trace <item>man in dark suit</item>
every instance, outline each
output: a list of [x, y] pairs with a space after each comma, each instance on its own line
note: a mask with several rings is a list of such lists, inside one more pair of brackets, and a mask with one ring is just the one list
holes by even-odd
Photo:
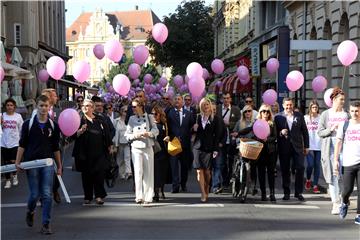
[[195, 121], [197, 112], [196, 108], [192, 106], [192, 98], [190, 94], [186, 94], [185, 96], [184, 94], [184, 100], [185, 104], [184, 105], [184, 109], [185, 109], [191, 113], [193, 118], [194, 118], [194, 122]]
[[111, 103], [107, 103], [104, 105], [104, 109], [106, 114], [111, 120], [114, 126], [115, 120], [115, 119], [119, 117], [121, 115], [118, 112], [114, 111], [113, 106]]
[[[290, 168], [292, 164], [295, 171], [295, 197], [301, 201], [305, 200], [302, 194], [304, 186], [304, 156], [308, 154], [309, 148], [309, 136], [306, 124], [302, 114], [293, 110], [293, 102], [291, 98], [283, 98], [283, 105], [284, 111], [275, 116], [275, 122], [277, 130], [278, 154], [279, 152], [280, 165], [282, 173], [282, 181], [284, 193], [283, 200], [290, 200], [290, 185], [291, 181], [290, 174]], [[292, 159], [293, 164], [290, 163]]]
[[[170, 161], [172, 172], [172, 193], [178, 193], [181, 185], [182, 191], [186, 192], [187, 188], [186, 186], [188, 175], [188, 159], [191, 158], [191, 130], [194, 124], [194, 120], [190, 112], [183, 108], [183, 99], [181, 95], [176, 95], [174, 101], [174, 107], [170, 109], [167, 113], [167, 121], [169, 129], [169, 136], [171, 141], [175, 137], [179, 138], [182, 148], [182, 152], [175, 156], [170, 156]], [[179, 176], [179, 163], [181, 168], [181, 179]]]
[[115, 136], [115, 131], [116, 131], [114, 126], [109, 116], [107, 116], [104, 112], [104, 105], [103, 101], [100, 97], [96, 96], [94, 96], [90, 99], [94, 102], [95, 108], [95, 109], [94, 113], [101, 117], [106, 124], [110, 132], [111, 139], [112, 138]]
[[232, 174], [232, 169], [234, 158], [235, 150], [235, 146], [231, 146], [231, 138], [230, 134], [233, 130], [237, 121], [240, 119], [241, 114], [240, 109], [236, 106], [231, 104], [232, 98], [230, 93], [225, 92], [223, 95], [223, 104], [217, 105], [217, 116], [222, 119], [225, 125], [226, 129], [226, 134], [227, 138], [226, 139], [225, 144], [223, 144], [221, 148], [222, 160], [223, 172], [222, 170], [223, 184], [224, 187], [229, 187], [230, 181]]

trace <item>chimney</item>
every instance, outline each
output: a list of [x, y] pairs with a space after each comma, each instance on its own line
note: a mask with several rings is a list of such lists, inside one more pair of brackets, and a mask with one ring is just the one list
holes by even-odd
[[139, 10], [139, 9], [138, 5], [135, 5], [135, 10]]

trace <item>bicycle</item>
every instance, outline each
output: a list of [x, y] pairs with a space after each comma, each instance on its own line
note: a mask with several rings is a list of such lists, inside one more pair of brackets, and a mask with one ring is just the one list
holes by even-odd
[[249, 159], [244, 158], [239, 155], [236, 159], [235, 163], [233, 176], [232, 181], [232, 191], [233, 197], [238, 198], [240, 199], [240, 203], [245, 203], [250, 187], [251, 179], [250, 166]]

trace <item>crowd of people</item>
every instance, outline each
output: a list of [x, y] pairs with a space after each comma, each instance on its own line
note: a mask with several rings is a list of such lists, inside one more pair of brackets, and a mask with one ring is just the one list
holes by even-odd
[[[95, 204], [103, 205], [107, 194], [104, 186], [105, 174], [109, 166], [111, 157], [116, 158], [120, 179], [134, 179], [135, 202], [145, 206], [154, 201], [157, 202], [165, 198], [164, 185], [171, 184], [172, 188], [171, 193], [187, 192], [187, 182], [190, 169], [195, 169], [201, 195], [200, 202], [209, 202], [209, 191], [218, 194], [227, 190], [234, 179], [233, 174], [234, 159], [239, 153], [237, 147], [241, 138], [249, 138], [262, 142], [264, 146], [257, 161], [251, 161], [251, 178], [254, 195], [257, 191], [257, 182], [259, 182], [261, 201], [269, 201], [276, 203], [275, 191], [276, 165], [279, 158], [282, 181], [283, 195], [282, 200], [286, 201], [291, 198], [291, 174], [295, 179], [294, 197], [300, 201], [305, 201], [304, 190], [320, 193], [319, 182], [321, 169], [328, 187], [333, 206], [330, 214], [340, 214], [341, 219], [346, 217], [349, 201], [349, 196], [353, 190], [355, 178], [360, 190], [360, 102], [352, 102], [348, 113], [345, 108], [345, 95], [342, 89], [335, 87], [331, 96], [333, 104], [331, 108], [320, 113], [319, 104], [314, 100], [309, 103], [308, 111], [305, 116], [295, 109], [292, 98], [284, 98], [282, 103], [283, 111], [279, 113], [279, 104], [270, 105], [262, 104], [257, 112], [252, 97], [246, 97], [245, 105], [242, 109], [232, 104], [232, 97], [230, 93], [222, 93], [222, 104], [217, 104], [206, 97], [202, 98], [198, 105], [193, 104], [191, 95], [177, 95], [172, 98], [165, 94], [160, 101], [148, 103], [144, 91], [137, 92], [135, 98], [130, 101], [125, 101], [115, 109], [114, 104], [104, 102], [99, 96], [93, 96], [91, 100], [80, 95], [76, 97], [77, 109], [81, 117], [81, 123], [77, 132], [64, 141], [57, 124], [58, 110], [56, 106], [57, 98], [55, 89], [46, 89], [37, 100], [37, 107], [30, 119], [24, 122], [20, 115], [16, 113], [16, 102], [11, 99], [5, 100], [5, 111], [1, 117], [2, 134], [1, 145], [3, 164], [15, 163], [16, 167], [21, 170], [20, 162], [46, 158], [55, 158], [57, 172], [51, 167], [26, 170], [30, 192], [26, 221], [29, 226], [33, 226], [36, 203], [40, 200], [43, 207], [42, 233], [50, 234], [51, 203], [53, 197], [56, 202], [61, 202], [56, 175], [62, 175], [62, 162], [61, 155], [63, 142], [74, 141], [73, 157], [75, 170], [81, 172], [82, 183], [84, 194], [84, 204], [89, 205], [95, 198]], [[269, 125], [271, 134], [265, 139], [258, 139], [251, 128], [257, 119], [265, 120]], [[5, 189], [18, 184], [17, 174], [5, 174]], [[358, 208], [355, 222], [360, 224], [360, 198], [358, 195]], [[167, 150], [169, 144], [176, 145], [178, 152], [174, 153]], [[305, 158], [307, 163], [305, 172]]]

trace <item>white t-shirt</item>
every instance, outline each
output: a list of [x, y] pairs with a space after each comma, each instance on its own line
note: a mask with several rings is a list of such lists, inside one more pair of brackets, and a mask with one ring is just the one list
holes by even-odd
[[2, 128], [3, 132], [1, 138], [1, 147], [10, 148], [16, 147], [19, 146], [20, 134], [23, 122], [23, 120], [20, 114], [16, 113], [12, 115], [8, 115], [7, 113], [3, 113], [2, 118], [3, 122], [2, 123]]
[[[348, 167], [348, 166], [352, 166], [360, 163], [360, 124], [354, 124], [350, 122], [346, 130], [345, 136], [343, 142], [343, 166]], [[342, 123], [339, 127], [337, 133], [336, 138], [341, 139], [343, 139], [343, 127], [344, 123]]]
[[304, 117], [307, 127], [309, 134], [309, 150], [315, 150], [317, 151], [321, 150], [321, 142], [320, 138], [317, 133], [319, 125], [320, 115], [319, 115], [315, 118], [310, 119], [310, 117], [309, 115], [305, 115]]
[[[348, 114], [345, 112], [344, 111], [340, 112], [336, 112], [332, 109], [329, 109], [328, 120], [328, 126], [326, 127], [330, 128], [334, 125], [338, 124], [339, 125], [342, 123], [343, 123], [348, 120]], [[332, 137], [336, 137], [337, 130], [335, 129], [336, 130], [332, 133]], [[338, 125], [338, 129], [340, 129], [340, 125], [339, 127]]]

